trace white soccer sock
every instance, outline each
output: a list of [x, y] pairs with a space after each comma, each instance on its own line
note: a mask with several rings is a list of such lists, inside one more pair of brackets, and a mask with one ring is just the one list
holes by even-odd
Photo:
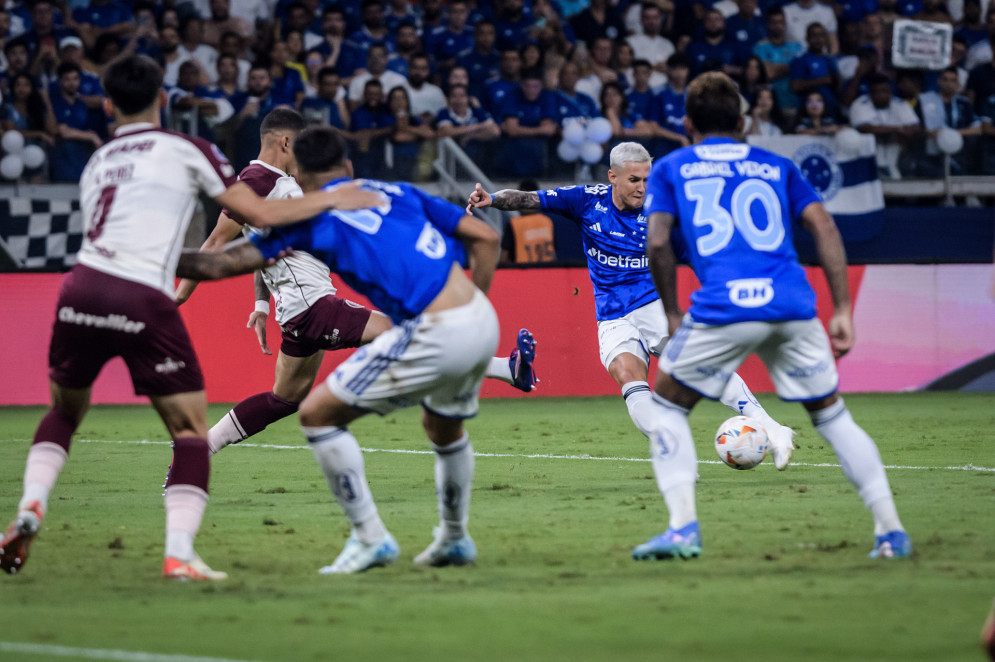
[[388, 533], [378, 514], [365, 474], [365, 467], [362, 452], [356, 439], [347, 429], [332, 426], [324, 427], [302, 427], [316, 460], [324, 473], [329, 486], [352, 525], [355, 534], [363, 543], [372, 543], [380, 540]]
[[856, 488], [866, 507], [871, 510], [875, 525], [875, 534], [880, 535], [892, 530], [904, 530], [897, 513], [890, 487], [879, 452], [874, 442], [866, 432], [855, 423], [841, 397], [832, 406], [809, 414], [817, 431], [833, 448], [847, 477]]
[[465, 536], [468, 521], [470, 500], [475, 461], [473, 450], [468, 434], [464, 432], [461, 438], [446, 446], [431, 445], [436, 454], [435, 469], [435, 478], [441, 526], [445, 540], [457, 540]]
[[622, 384], [621, 391], [629, 412], [630, 418], [639, 431], [648, 437], [654, 419], [652, 393], [647, 382], [643, 381], [633, 381]]
[[195, 556], [193, 541], [199, 529], [208, 500], [208, 493], [201, 488], [186, 484], [174, 484], [166, 488], [165, 502], [166, 516], [165, 556], [177, 558], [182, 561], [191, 561]]
[[485, 375], [488, 378], [499, 380], [512, 385], [514, 382], [508, 357], [492, 357]]
[[47, 510], [47, 499], [67, 459], [67, 452], [61, 445], [51, 442], [37, 442], [30, 447], [25, 469], [23, 484], [23, 494], [19, 506], [19, 510], [24, 510], [33, 502], [40, 503], [43, 515]]
[[759, 403], [744, 381], [737, 373], [733, 373], [720, 397], [721, 403], [740, 414], [753, 418], [762, 423], [769, 436], [773, 438], [774, 433], [779, 429], [780, 424], [773, 419]]
[[208, 432], [207, 439], [209, 447], [209, 452], [212, 456], [225, 447], [236, 442], [240, 441], [246, 437], [244, 432], [239, 425], [234, 410], [231, 410], [216, 423]]
[[694, 487], [697, 477], [697, 459], [691, 431], [688, 421], [688, 410], [653, 394], [652, 399], [655, 420], [650, 427], [650, 448], [652, 463], [658, 486], [664, 497], [669, 513], [669, 527], [677, 529], [697, 520]]

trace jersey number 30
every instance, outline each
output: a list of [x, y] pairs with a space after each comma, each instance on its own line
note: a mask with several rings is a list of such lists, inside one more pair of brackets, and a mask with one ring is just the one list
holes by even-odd
[[[708, 227], [709, 231], [696, 239], [697, 252], [702, 256], [709, 256], [723, 249], [729, 242], [737, 229], [750, 247], [758, 251], [775, 251], [781, 244], [785, 235], [785, 231], [780, 201], [774, 189], [765, 181], [758, 179], [748, 179], [737, 185], [732, 193], [728, 210], [719, 205], [726, 182], [724, 178], [714, 177], [685, 182], [684, 189], [686, 197], [695, 203], [693, 222], [695, 227]], [[755, 202], [763, 207], [766, 224], [764, 228], [758, 227], [752, 211]]]

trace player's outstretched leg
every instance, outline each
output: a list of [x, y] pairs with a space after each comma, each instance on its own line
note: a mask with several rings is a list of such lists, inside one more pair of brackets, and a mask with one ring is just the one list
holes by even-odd
[[0, 539], [0, 569], [9, 574], [16, 574], [22, 569], [28, 557], [29, 548], [39, 529], [43, 516], [42, 505], [37, 502], [29, 502], [24, 509], [20, 509], [15, 519], [11, 523], [2, 539]]
[[739, 374], [735, 372], [728, 382], [720, 398], [722, 403], [737, 413], [759, 420], [764, 426], [771, 444], [772, 454], [776, 468], [781, 472], [786, 469], [790, 461], [794, 448], [794, 430], [775, 421], [759, 403]]
[[906, 558], [912, 553], [912, 544], [900, 521], [880, 454], [874, 442], [865, 431], [856, 424], [841, 398], [837, 398], [835, 402], [821, 409], [808, 412], [817, 431], [833, 448], [847, 477], [855, 487], [874, 518], [875, 547], [869, 554], [870, 558]]
[[251, 396], [239, 403], [215, 424], [208, 432], [208, 440], [211, 456], [228, 445], [238, 443], [260, 432], [270, 424], [289, 416], [298, 410], [299, 403], [281, 398], [271, 391]]
[[305, 427], [301, 428], [307, 438], [316, 460], [322, 469], [330, 488], [352, 525], [352, 532], [342, 551], [331, 564], [320, 569], [320, 574], [351, 574], [392, 564], [399, 557], [400, 549], [395, 539], [387, 530], [379, 516], [365, 474], [365, 467], [361, 450], [356, 439], [347, 429], [334, 426]]
[[697, 459], [690, 427], [688, 423], [688, 410], [653, 394], [656, 416], [651, 429], [650, 448], [653, 467], [659, 489], [663, 495], [669, 512], [669, 526], [665, 532], [634, 548], [631, 555], [636, 560], [680, 558], [687, 559], [699, 556], [702, 550], [700, 533], [697, 518], [694, 488], [697, 475]]
[[540, 380], [535, 375], [533, 365], [535, 357], [536, 342], [531, 332], [526, 329], [521, 329], [516, 338], [516, 347], [512, 351], [509, 358], [495, 357], [491, 360], [486, 373], [487, 378], [503, 381], [525, 392], [531, 392]]
[[458, 440], [446, 446], [433, 445], [436, 454], [435, 479], [440, 519], [440, 525], [433, 530], [434, 540], [425, 550], [414, 558], [414, 564], [423, 566], [442, 567], [451, 565], [462, 566], [475, 562], [477, 554], [475, 545], [467, 530], [470, 496], [474, 471], [474, 452], [468, 436], [465, 432]]

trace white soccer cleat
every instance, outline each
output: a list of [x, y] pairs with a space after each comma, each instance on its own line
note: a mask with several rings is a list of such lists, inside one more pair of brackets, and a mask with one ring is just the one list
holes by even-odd
[[163, 566], [163, 576], [168, 579], [174, 579], [180, 581], [220, 581], [228, 578], [228, 574], [222, 571], [216, 571], [210, 568], [200, 557], [195, 555], [193, 559], [186, 561], [182, 561], [174, 557], [166, 557]]
[[376, 567], [385, 567], [395, 562], [399, 557], [400, 552], [399, 545], [391, 534], [386, 533], [384, 537], [375, 543], [364, 543], [352, 534], [347, 541], [342, 551], [331, 565], [323, 567], [319, 570], [319, 574], [354, 574]]
[[794, 448], [793, 440], [796, 432], [788, 426], [779, 425], [774, 434], [769, 436], [771, 445], [770, 447], [775, 466], [777, 470], [782, 471], [786, 469], [791, 459]]
[[467, 534], [456, 540], [445, 540], [440, 528], [436, 527], [433, 532], [435, 539], [424, 551], [415, 557], [413, 561], [415, 565], [428, 567], [463, 566], [471, 564], [476, 561], [477, 554], [475, 544], [471, 537]]

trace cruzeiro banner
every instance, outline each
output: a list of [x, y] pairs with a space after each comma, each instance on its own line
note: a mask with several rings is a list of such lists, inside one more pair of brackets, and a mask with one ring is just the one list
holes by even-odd
[[822, 196], [827, 210], [839, 221], [880, 221], [885, 207], [883, 192], [877, 169], [875, 154], [876, 145], [873, 136], [860, 134], [850, 130], [841, 132], [835, 137], [794, 135], [773, 137], [761, 136], [752, 136], [747, 140], [750, 144], [790, 158]]

